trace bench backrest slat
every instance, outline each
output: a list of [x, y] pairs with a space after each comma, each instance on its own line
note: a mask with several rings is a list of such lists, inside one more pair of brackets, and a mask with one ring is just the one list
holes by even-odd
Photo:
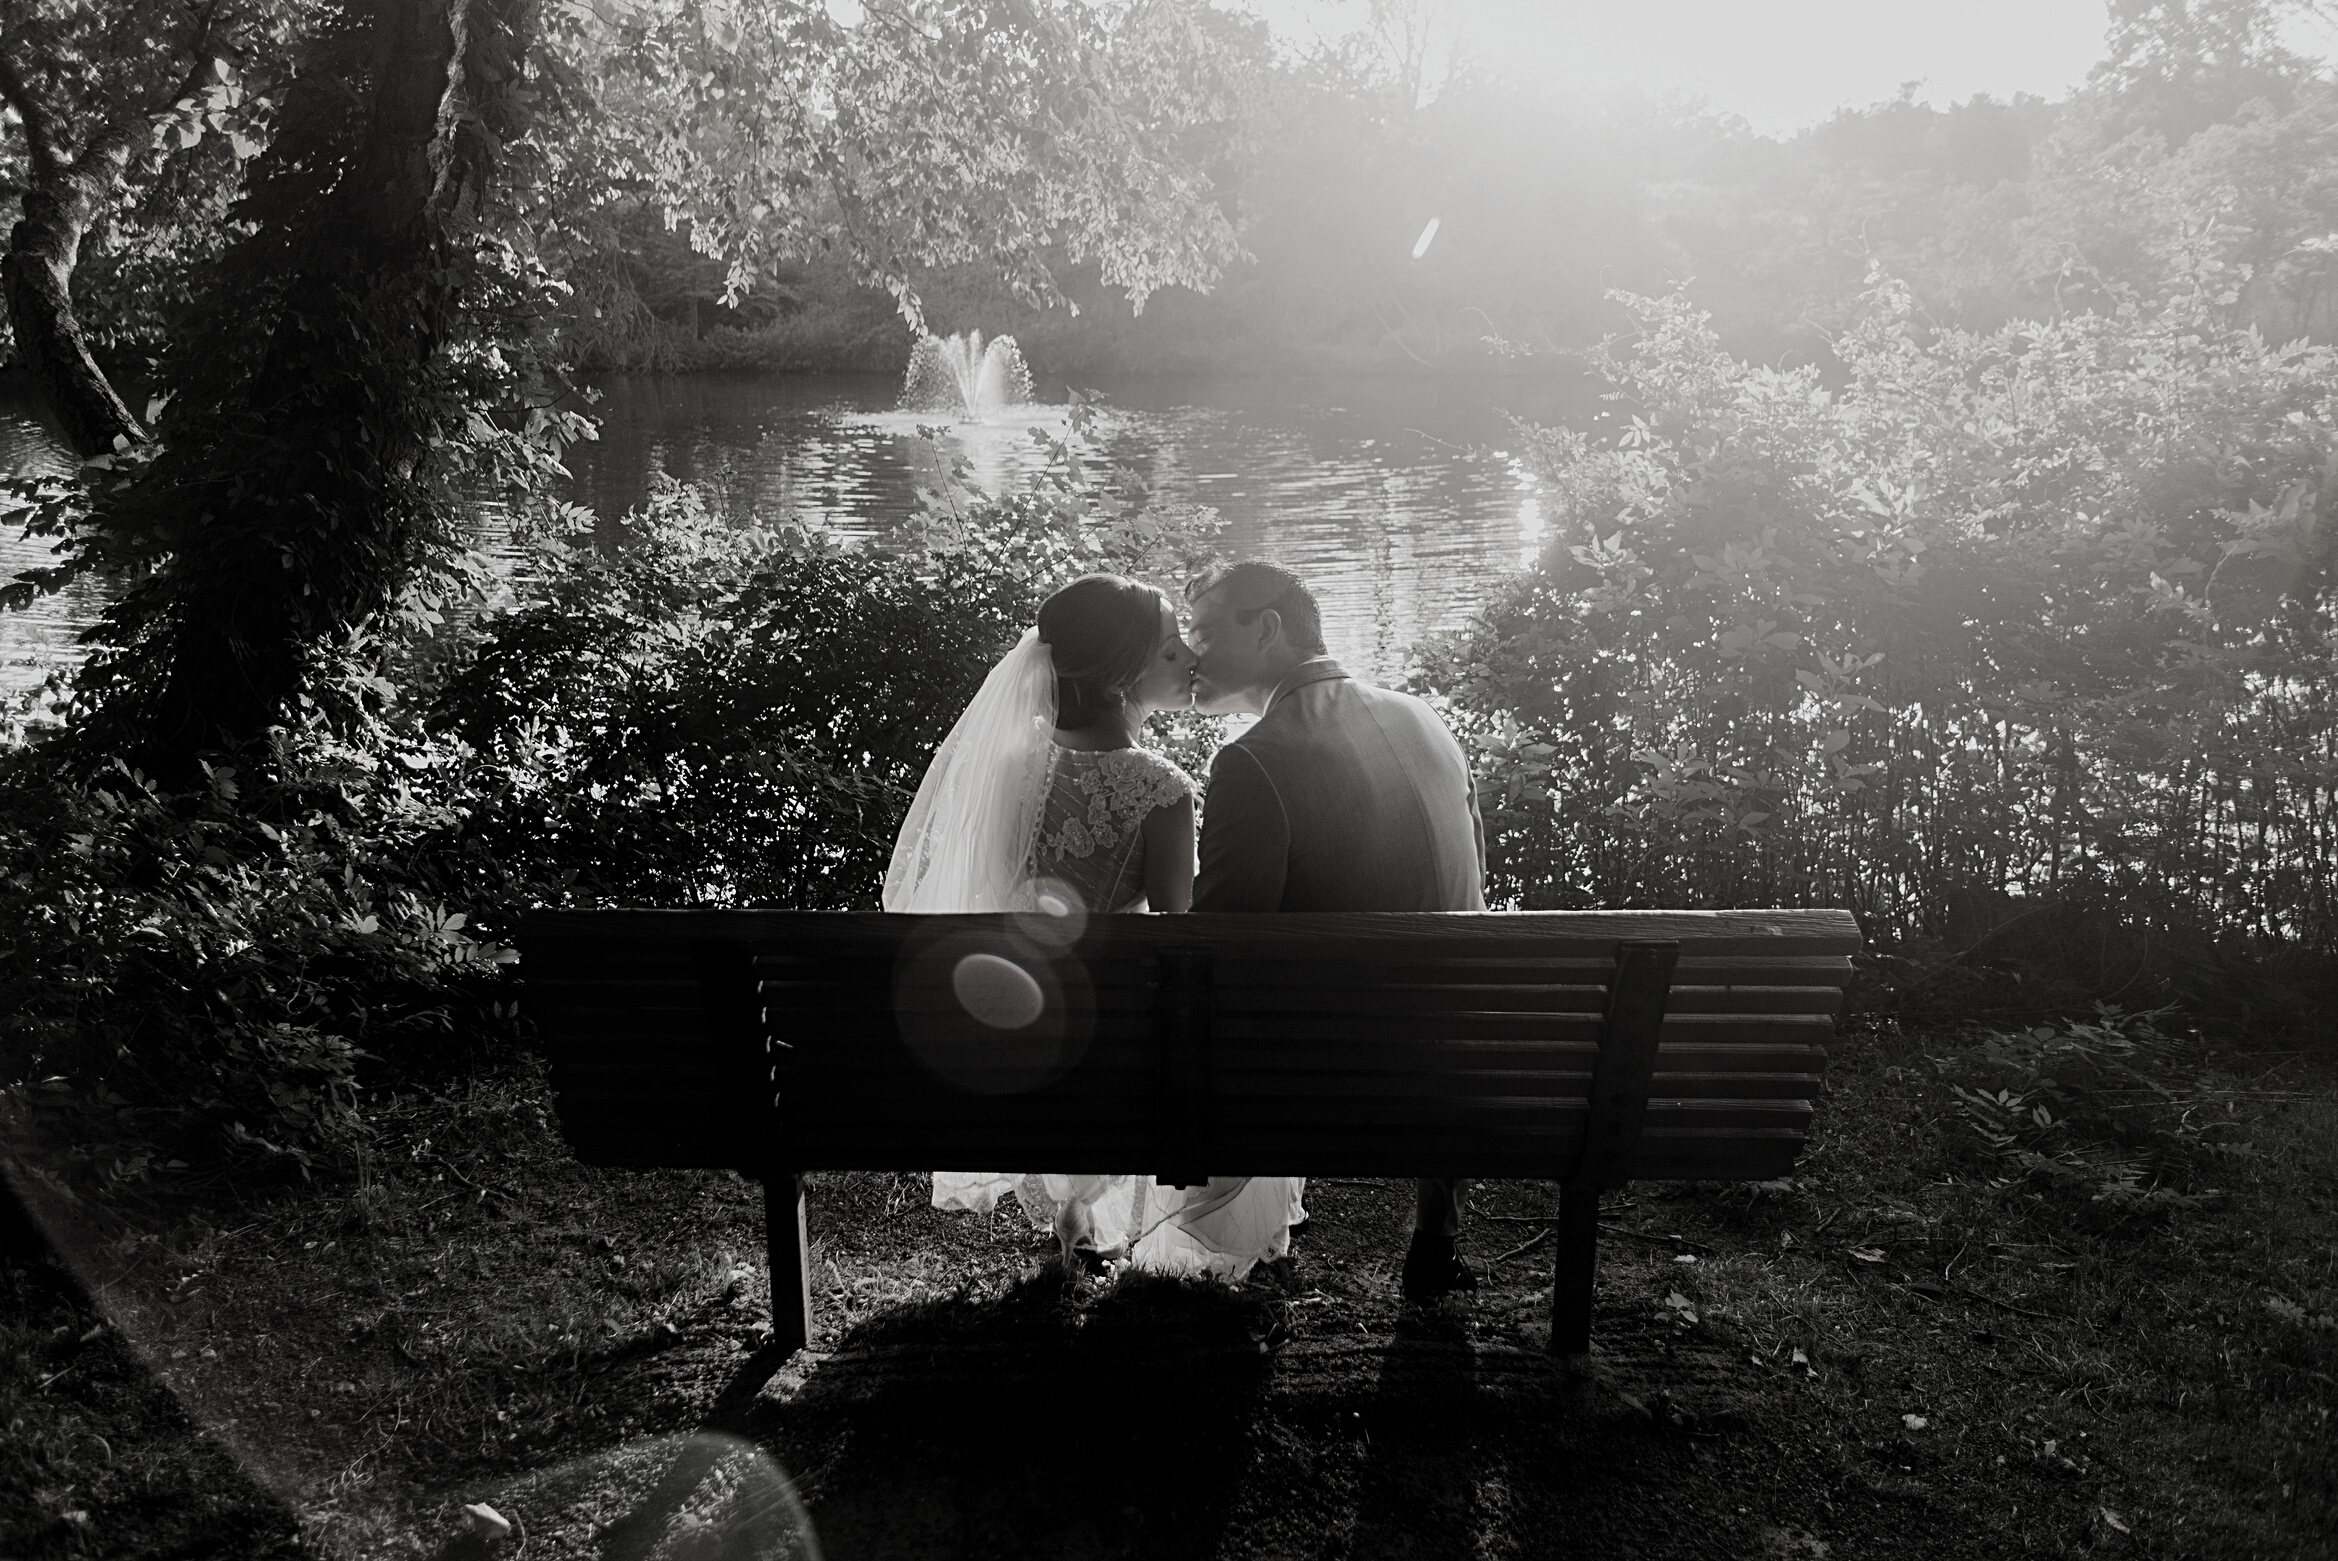
[[[1670, 940], [1681, 945], [1654, 1053], [1645, 1122], [1627, 1168], [1634, 1177], [1779, 1176], [1801, 1147], [1858, 931], [1843, 912], [1605, 913], [1446, 916], [1096, 917], [1066, 949], [1039, 940], [1057, 928], [1005, 918], [730, 912], [604, 912], [540, 914], [522, 932], [529, 1006], [552, 1051], [562, 1122], [581, 1154], [597, 1163], [759, 1166], [780, 1150], [793, 1165], [841, 1170], [1006, 1164], [1162, 1172], [1162, 1157], [1249, 1174], [1439, 1174], [1564, 1176], [1579, 1159], [1618, 944]], [[955, 963], [970, 951], [1017, 960], [1047, 989], [1048, 1017], [1026, 1032], [993, 1031], [967, 1017]], [[1207, 1026], [1198, 1051], [1164, 1052], [1163, 955], [1193, 949], [1207, 978]]]

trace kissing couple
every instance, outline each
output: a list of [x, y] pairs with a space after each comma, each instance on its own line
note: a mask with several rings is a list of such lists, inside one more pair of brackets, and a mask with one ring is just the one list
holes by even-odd
[[[882, 899], [889, 913], [992, 912], [1038, 908], [1045, 896], [1084, 913], [1483, 911], [1484, 840], [1471, 771], [1459, 745], [1423, 700], [1356, 680], [1326, 653], [1317, 599], [1299, 577], [1269, 562], [1214, 564], [1186, 584], [1187, 624], [1163, 591], [1117, 575], [1086, 575], [1046, 599], [1035, 625], [993, 669], [932, 760], [896, 844]], [[1242, 1279], [1258, 1261], [1282, 1258], [1303, 1212], [1304, 1177], [1221, 1177], [1181, 1190], [1139, 1175], [935, 1173], [933, 1205], [986, 1213], [1010, 1190], [1038, 1229], [1054, 1228], [1068, 1265], [1082, 1252], [1156, 1271]], [[1415, 1227], [1402, 1273], [1405, 1295], [1421, 1302], [1476, 1283], [1455, 1252], [1466, 1182], [1420, 1180]], [[1197, 783], [1171, 760], [1138, 744], [1148, 716], [1183, 708], [1258, 718], [1214, 757], [1197, 832]]]

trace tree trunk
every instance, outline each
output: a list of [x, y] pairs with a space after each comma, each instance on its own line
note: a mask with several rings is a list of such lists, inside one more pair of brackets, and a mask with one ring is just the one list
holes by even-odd
[[[25, 144], [29, 183], [5, 258], [0, 260], [0, 282], [20, 358], [34, 376], [55, 419], [71, 445], [84, 458], [114, 450], [119, 439], [144, 440], [144, 432], [94, 361], [73, 308], [70, 286], [82, 239], [102, 200], [112, 192], [148, 123], [144, 106], [127, 97], [82, 142], [79, 156], [70, 156], [49, 107], [31, 91], [16, 59], [0, 48], [0, 99], [17, 112]], [[193, 42], [199, 66], [206, 56], [211, 32], [207, 21]]]
[[452, 220], [473, 213], [500, 149], [495, 106], [477, 103], [466, 85], [516, 77], [533, 0], [358, 0], [349, 8], [366, 23], [370, 56], [363, 131], [332, 198], [292, 248], [296, 268], [266, 326], [274, 332], [252, 381], [229, 389], [220, 404], [260, 414], [264, 448], [227, 440], [175, 480], [187, 496], [227, 490], [228, 502], [203, 516], [173, 561], [181, 573], [170, 666], [141, 757], [156, 774], [184, 780], [201, 752], [249, 744], [282, 720], [306, 679], [315, 646], [353, 631], [392, 603], [435, 519], [415, 480], [430, 460], [430, 418], [415, 409], [456, 304]]
[[76, 453], [85, 458], [116, 449], [118, 440], [143, 441], [146, 434], [94, 360], [74, 310], [69, 287], [93, 203], [80, 170], [39, 181], [23, 198], [22, 215], [12, 232], [7, 255], [0, 263], [0, 278], [19, 359], [32, 374], [55, 421]]

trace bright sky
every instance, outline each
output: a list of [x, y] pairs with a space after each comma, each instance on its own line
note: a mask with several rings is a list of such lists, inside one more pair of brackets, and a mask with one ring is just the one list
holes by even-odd
[[[1547, 72], [1555, 82], [1594, 95], [1631, 86], [1650, 96], [1688, 95], [1746, 119], [1757, 131], [1783, 135], [1825, 119], [1836, 109], [1892, 99], [1905, 81], [1920, 81], [1918, 99], [1938, 105], [1984, 93], [2003, 99], [2020, 92], [2056, 99], [2081, 82], [2100, 55], [2107, 19], [2101, 0], [1638, 0], [1419, 0], [1418, 9], [1434, 16], [1439, 59], [1451, 40], [1480, 61]], [[1280, 34], [1296, 42], [1363, 29], [1369, 21], [1369, 0], [1247, 0]], [[2317, 36], [2292, 39], [2292, 47], [2327, 56], [2332, 40], [2325, 24]]]

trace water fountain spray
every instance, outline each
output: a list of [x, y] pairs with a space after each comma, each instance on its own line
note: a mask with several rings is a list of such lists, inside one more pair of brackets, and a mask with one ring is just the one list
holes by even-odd
[[986, 341], [978, 330], [946, 337], [924, 336], [914, 347], [900, 404], [903, 410], [951, 412], [966, 420], [982, 421], [1007, 408], [1031, 403], [1033, 391], [1031, 376], [1013, 337], [1002, 335]]

